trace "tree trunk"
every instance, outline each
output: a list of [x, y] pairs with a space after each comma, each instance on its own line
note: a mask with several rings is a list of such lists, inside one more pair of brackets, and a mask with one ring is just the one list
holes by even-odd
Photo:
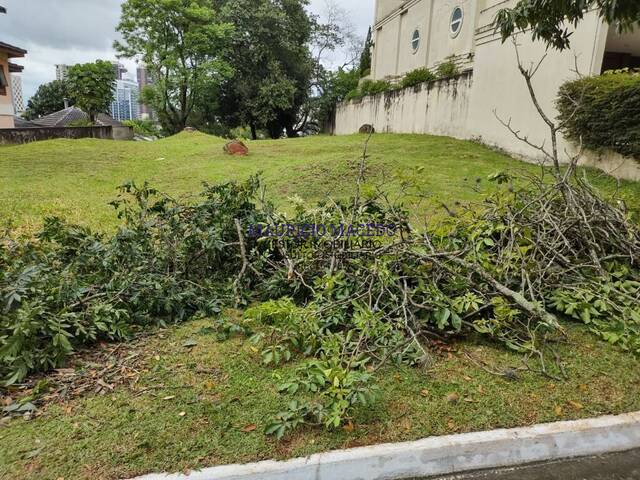
[[286, 128], [287, 137], [290, 138], [296, 138], [299, 136], [298, 133], [293, 125], [288, 125], [284, 128]]
[[250, 124], [251, 133], [252, 137], [253, 140], [257, 140], [257, 130], [255, 125], [252, 121]]

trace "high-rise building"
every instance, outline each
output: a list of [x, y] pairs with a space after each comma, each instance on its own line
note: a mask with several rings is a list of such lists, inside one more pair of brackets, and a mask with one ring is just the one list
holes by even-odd
[[23, 92], [22, 79], [18, 74], [12, 73], [11, 77], [12, 99], [15, 113], [20, 114], [25, 111], [24, 100]]
[[116, 81], [116, 88], [114, 101], [112, 102], [110, 112], [113, 118], [120, 121], [129, 120], [136, 120], [140, 118], [139, 93], [139, 85], [135, 81], [124, 79], [120, 79]]
[[62, 81], [67, 79], [70, 66], [66, 64], [57, 64], [55, 65], [56, 73], [56, 80]]
[[[137, 68], [137, 79], [140, 91], [141, 92], [146, 86], [153, 85], [153, 80], [144, 63], [140, 63]], [[140, 118], [145, 120], [154, 118], [154, 113], [152, 109], [148, 106], [143, 103], [140, 103]]]
[[114, 71], [116, 78], [116, 80], [124, 80], [124, 74], [127, 73], [127, 69], [124, 66], [124, 65], [116, 61], [114, 61], [110, 63], [112, 63]]

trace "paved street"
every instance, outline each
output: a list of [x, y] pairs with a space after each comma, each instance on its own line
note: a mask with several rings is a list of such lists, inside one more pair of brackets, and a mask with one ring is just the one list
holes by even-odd
[[486, 471], [475, 473], [442, 477], [433, 480], [640, 480], [640, 450], [634, 450], [628, 452], [610, 455], [554, 462], [507, 469]]

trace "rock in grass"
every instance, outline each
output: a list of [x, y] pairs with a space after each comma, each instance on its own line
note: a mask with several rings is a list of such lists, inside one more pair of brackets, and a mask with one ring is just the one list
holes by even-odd
[[370, 124], [364, 124], [360, 127], [359, 132], [361, 134], [366, 134], [375, 133], [375, 128]]
[[447, 394], [446, 399], [447, 403], [451, 404], [455, 404], [459, 402], [460, 398], [459, 394], [454, 392]]
[[243, 142], [239, 141], [233, 141], [227, 143], [223, 148], [224, 152], [230, 155], [237, 155], [244, 156], [248, 155], [249, 151], [247, 146]]

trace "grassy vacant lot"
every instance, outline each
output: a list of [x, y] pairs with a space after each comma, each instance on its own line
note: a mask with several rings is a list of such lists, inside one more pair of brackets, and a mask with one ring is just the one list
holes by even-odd
[[[107, 142], [99, 140], [60, 140], [40, 142], [22, 146], [0, 147], [0, 220], [12, 219], [17, 226], [26, 227], [41, 223], [42, 216], [57, 215], [101, 229], [115, 225], [116, 219], [108, 202], [114, 198], [117, 186], [130, 179], [140, 182], [147, 180], [157, 188], [173, 195], [189, 194], [198, 191], [203, 181], [214, 182], [246, 177], [259, 171], [263, 172], [272, 198], [283, 199], [295, 195], [315, 201], [327, 194], [344, 195], [352, 193], [354, 176], [348, 162], [354, 162], [361, 153], [364, 136], [316, 137], [284, 141], [263, 141], [250, 144], [251, 154], [248, 158], [225, 156], [221, 150], [225, 140], [197, 133], [184, 133], [158, 142]], [[371, 140], [370, 151], [371, 174], [386, 181], [392, 189], [406, 179], [415, 183], [432, 196], [432, 207], [440, 202], [479, 200], [476, 179], [481, 179], [480, 190], [487, 191], [486, 175], [505, 169], [537, 170], [536, 166], [514, 161], [507, 156], [490, 150], [480, 145], [448, 138], [419, 135], [376, 135]], [[640, 184], [626, 182], [622, 193], [632, 205], [640, 201]], [[612, 179], [595, 172], [589, 172], [595, 183], [609, 192], [617, 186]], [[417, 172], [417, 167], [424, 167], [423, 172]]]
[[[14, 419], [0, 423], [0, 478], [42, 479], [121, 478], [159, 470], [178, 471], [226, 463], [298, 456], [334, 448], [415, 439], [428, 436], [640, 410], [640, 361], [592, 337], [582, 325], [568, 325], [568, 341], [559, 348], [570, 380], [560, 383], [527, 371], [510, 380], [488, 372], [522, 365], [520, 356], [487, 342], [460, 342], [440, 348], [432, 369], [389, 369], [378, 374], [382, 389], [374, 407], [360, 412], [352, 427], [332, 432], [314, 428], [299, 430], [279, 442], [262, 434], [263, 427], [287, 400], [274, 386], [296, 367], [262, 368], [259, 353], [240, 337], [220, 343], [210, 329], [211, 319], [201, 319], [155, 332], [129, 345], [102, 345], [98, 354], [79, 355], [68, 370], [59, 371], [45, 380], [42, 396], [55, 395], [33, 420]], [[31, 232], [45, 215], [54, 214], [101, 229], [111, 229], [117, 222], [107, 202], [114, 197], [116, 186], [128, 179], [146, 180], [173, 195], [197, 192], [200, 183], [243, 177], [262, 169], [273, 198], [283, 203], [286, 197], [296, 195], [309, 200], [349, 193], [352, 183], [348, 162], [358, 157], [365, 137], [321, 137], [250, 144], [251, 156], [233, 159], [222, 154], [222, 140], [199, 134], [185, 134], [153, 143], [122, 143], [92, 140], [43, 142], [22, 146], [0, 148], [0, 219]], [[433, 195], [428, 204], [416, 209], [416, 214], [437, 214], [439, 202], [482, 200], [487, 175], [499, 170], [536, 169], [476, 144], [438, 137], [403, 135], [375, 135], [370, 143], [372, 174], [397, 188], [404, 179], [414, 181]], [[633, 209], [640, 200], [640, 184], [624, 183], [621, 192]], [[617, 183], [594, 172], [587, 172], [604, 191], [613, 191]], [[25, 393], [18, 390], [9, 393], [14, 399]], [[239, 315], [232, 310], [223, 315]]]

